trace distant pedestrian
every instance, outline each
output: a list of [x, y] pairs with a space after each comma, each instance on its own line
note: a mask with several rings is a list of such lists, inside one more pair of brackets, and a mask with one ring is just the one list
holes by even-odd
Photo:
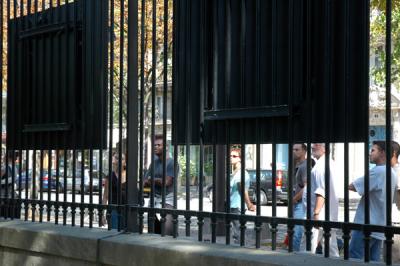
[[[230, 177], [230, 213], [237, 214], [241, 214], [241, 195], [242, 195], [241, 191], [242, 186], [241, 185], [242, 182], [241, 177], [241, 152], [240, 148], [231, 149], [230, 158], [233, 170], [233, 171]], [[246, 203], [247, 207], [250, 211], [255, 211], [256, 209], [254, 205], [251, 202], [247, 191], [249, 187], [250, 183], [250, 179], [249, 175], [247, 171], [245, 171], [245, 175], [244, 180], [245, 180], [244, 195], [244, 202]], [[235, 243], [239, 243], [240, 231], [240, 224], [238, 220], [232, 220], [232, 228], [233, 238]]]
[[[166, 154], [165, 159], [163, 156], [164, 144], [163, 139], [163, 135], [157, 134], [154, 141], [154, 174], [153, 171], [153, 166], [151, 163], [145, 176], [144, 185], [146, 187], [151, 187], [154, 179], [154, 208], [162, 208], [162, 196], [163, 186], [165, 186], [165, 209], [173, 209], [173, 202], [174, 188], [173, 184], [174, 178], [174, 160], [170, 157], [168, 152], [168, 148], [166, 146]], [[173, 235], [173, 217], [171, 214], [167, 214], [165, 224], [165, 235]], [[155, 220], [155, 233], [161, 233], [161, 223], [160, 219], [156, 215]], [[165, 180], [165, 184], [163, 184], [163, 161], [165, 160], [166, 165]]]
[[[313, 212], [313, 220], [325, 220], [325, 201], [326, 197], [325, 178], [326, 175], [325, 170], [325, 156], [330, 156], [326, 153], [325, 144], [321, 143], [312, 144], [312, 155], [317, 161], [311, 172], [311, 209]], [[330, 165], [329, 182], [330, 186], [329, 195], [329, 221], [338, 221], [338, 212], [339, 204], [338, 193], [339, 189], [338, 178], [334, 170], [335, 169], [334, 162], [330, 159]], [[312, 230], [311, 249], [312, 253], [315, 253], [319, 242], [323, 243], [323, 229], [314, 227]], [[336, 229], [331, 229], [330, 234], [331, 234], [330, 238], [329, 247], [330, 256], [335, 257], [339, 257], [339, 252], [337, 244]], [[303, 202], [306, 206], [307, 200], [307, 190], [304, 188], [303, 198]]]
[[[304, 144], [293, 144], [293, 158], [295, 166], [293, 176], [294, 174], [293, 191], [294, 189], [293, 202], [293, 217], [297, 219], [303, 219], [305, 216], [305, 210], [304, 205], [302, 202], [303, 194], [303, 190], [307, 182], [307, 162], [306, 158], [307, 150], [307, 146]], [[295, 225], [294, 229], [293, 242], [293, 251], [300, 251], [300, 247], [302, 240], [304, 229], [302, 225]]]
[[[370, 224], [379, 225], [386, 225], [386, 145], [386, 141], [374, 141], [370, 153], [370, 162], [377, 165], [369, 171], [369, 191], [365, 193], [364, 188], [365, 177], [356, 178], [349, 186], [349, 190], [357, 192], [361, 197], [355, 214], [354, 223], [364, 224], [365, 206], [365, 194], [369, 193]], [[350, 251], [350, 257], [360, 259], [364, 258], [364, 236], [363, 231], [353, 230], [351, 234]], [[385, 238], [383, 233], [372, 232], [370, 242], [370, 259], [373, 261], [380, 261], [382, 245], [382, 242]], [[396, 182], [396, 173], [392, 168], [391, 179], [392, 187], [390, 193], [394, 194]]]

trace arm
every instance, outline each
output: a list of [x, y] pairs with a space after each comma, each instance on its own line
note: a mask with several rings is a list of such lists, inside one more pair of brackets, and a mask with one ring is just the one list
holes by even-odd
[[318, 194], [316, 196], [316, 202], [313, 215], [314, 219], [314, 220], [318, 220], [319, 219], [319, 215], [321, 210], [323, 207], [325, 202], [325, 198], [322, 196]]
[[102, 205], [103, 203], [104, 205], [108, 203], [108, 193], [109, 187], [108, 178], [106, 177], [104, 189], [102, 201]]
[[254, 211], [256, 210], [256, 206], [253, 204], [252, 203], [250, 200], [247, 190], [245, 190], [244, 194], [244, 198], [247, 206], [250, 211]]
[[295, 194], [293, 198], [293, 204], [295, 204], [301, 200], [303, 195], [303, 192], [304, 188], [302, 188], [302, 189], [298, 191], [299, 192]]
[[[166, 176], [165, 182], [165, 186], [168, 187], [172, 185], [173, 183], [173, 177], [171, 176]], [[155, 178], [154, 181], [156, 186], [158, 186], [162, 187], [163, 183], [162, 182], [162, 178]], [[151, 179], [148, 179], [149, 183], [151, 183]]]

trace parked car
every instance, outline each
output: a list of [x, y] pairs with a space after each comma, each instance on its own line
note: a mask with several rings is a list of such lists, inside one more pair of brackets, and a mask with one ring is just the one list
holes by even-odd
[[[266, 205], [270, 202], [272, 202], [272, 170], [260, 169], [260, 205]], [[277, 202], [287, 203], [288, 199], [287, 182], [287, 171], [281, 170], [276, 170], [276, 175], [277, 173], [275, 185], [276, 189], [276, 198]], [[250, 184], [248, 192], [250, 197], [251, 201], [255, 203], [257, 202], [256, 187], [256, 172], [255, 168], [250, 170], [247, 170], [250, 176]]]
[[[75, 173], [75, 192], [80, 194], [82, 189], [81, 185], [82, 181], [81, 174], [81, 169], [77, 169]], [[84, 169], [84, 177], [83, 192], [85, 193], [89, 193], [90, 191], [90, 176], [89, 169]], [[92, 180], [92, 191], [95, 192], [99, 192], [99, 180], [98, 173], [97, 171], [93, 171]], [[72, 172], [69, 172], [67, 178], [67, 189], [68, 191], [72, 191], [73, 185], [73, 176]], [[104, 182], [104, 178], [103, 176], [103, 180]]]

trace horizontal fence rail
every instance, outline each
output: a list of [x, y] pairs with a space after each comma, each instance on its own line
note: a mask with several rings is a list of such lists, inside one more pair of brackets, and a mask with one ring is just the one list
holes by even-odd
[[0, 210], [0, 218], [132, 232], [159, 234], [163, 236], [190, 237], [198, 241], [294, 252], [302, 251], [346, 260], [383, 261], [388, 265], [399, 262], [400, 211], [399, 177], [400, 131], [398, 120], [400, 102], [398, 61], [400, 43], [396, 35], [400, 6], [398, 1], [362, 1], [358, 3], [327, 0], [285, 1], [207, 0], [196, 1], [174, 0], [7, 0], [0, 3], [0, 80], [2, 87], [0, 110], [2, 136]]

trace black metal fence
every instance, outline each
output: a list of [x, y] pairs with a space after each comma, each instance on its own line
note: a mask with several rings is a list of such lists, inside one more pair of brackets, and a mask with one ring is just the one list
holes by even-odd
[[[362, 223], [353, 223], [354, 212], [349, 186], [354, 180], [353, 172], [361, 169], [362, 176], [370, 176], [371, 121], [370, 90], [370, 13], [378, 8], [365, 1], [357, 2], [324, 0], [288, 1], [234, 0], [227, 1], [141, 0], [76, 1], [60, 0], [7, 0], [0, 3], [2, 99], [0, 103], [2, 138], [1, 216], [6, 219], [20, 219], [84, 227], [105, 226], [111, 229], [176, 236], [197, 234], [198, 241], [218, 242], [219, 236], [224, 236], [226, 245], [233, 241], [246, 246], [247, 227], [254, 228], [254, 247], [263, 248], [270, 243], [272, 250], [279, 249], [282, 235], [287, 234], [289, 252], [293, 251], [294, 225], [304, 226], [305, 250], [312, 252], [312, 227], [323, 228], [324, 256], [330, 257], [330, 239], [335, 231], [342, 236], [344, 247], [340, 255], [349, 260], [351, 230], [361, 230], [365, 247], [376, 240], [375, 233], [384, 233], [385, 262], [392, 265], [392, 240], [400, 231], [392, 222], [393, 184], [390, 164], [394, 150], [391, 145], [396, 126], [393, 122], [391, 64], [391, 27], [392, 1], [386, 1], [385, 9], [377, 12], [386, 14], [385, 52], [385, 82], [383, 112], [386, 162], [383, 198], [379, 205], [386, 215], [380, 225], [371, 223], [375, 203], [368, 192], [360, 200], [365, 206]], [[293, 146], [300, 143], [307, 144], [307, 184], [315, 183], [311, 146], [323, 142], [327, 156], [322, 157], [324, 178], [321, 184], [327, 192], [335, 186], [335, 194], [323, 193], [325, 216], [315, 220], [314, 197], [308, 196], [301, 200], [306, 205], [303, 217], [294, 216], [293, 192], [298, 188]], [[364, 248], [363, 258], [367, 262], [374, 258], [370, 248]], [[332, 201], [336, 201], [339, 217], [332, 217]], [[315, 194], [311, 184], [303, 187], [307, 196]], [[363, 190], [371, 191], [370, 178], [365, 178]], [[251, 209], [255, 202], [255, 215], [249, 215], [246, 206]], [[263, 239], [267, 224], [271, 238]], [[341, 163], [335, 168], [331, 158]], [[278, 199], [286, 204], [278, 206]]]

